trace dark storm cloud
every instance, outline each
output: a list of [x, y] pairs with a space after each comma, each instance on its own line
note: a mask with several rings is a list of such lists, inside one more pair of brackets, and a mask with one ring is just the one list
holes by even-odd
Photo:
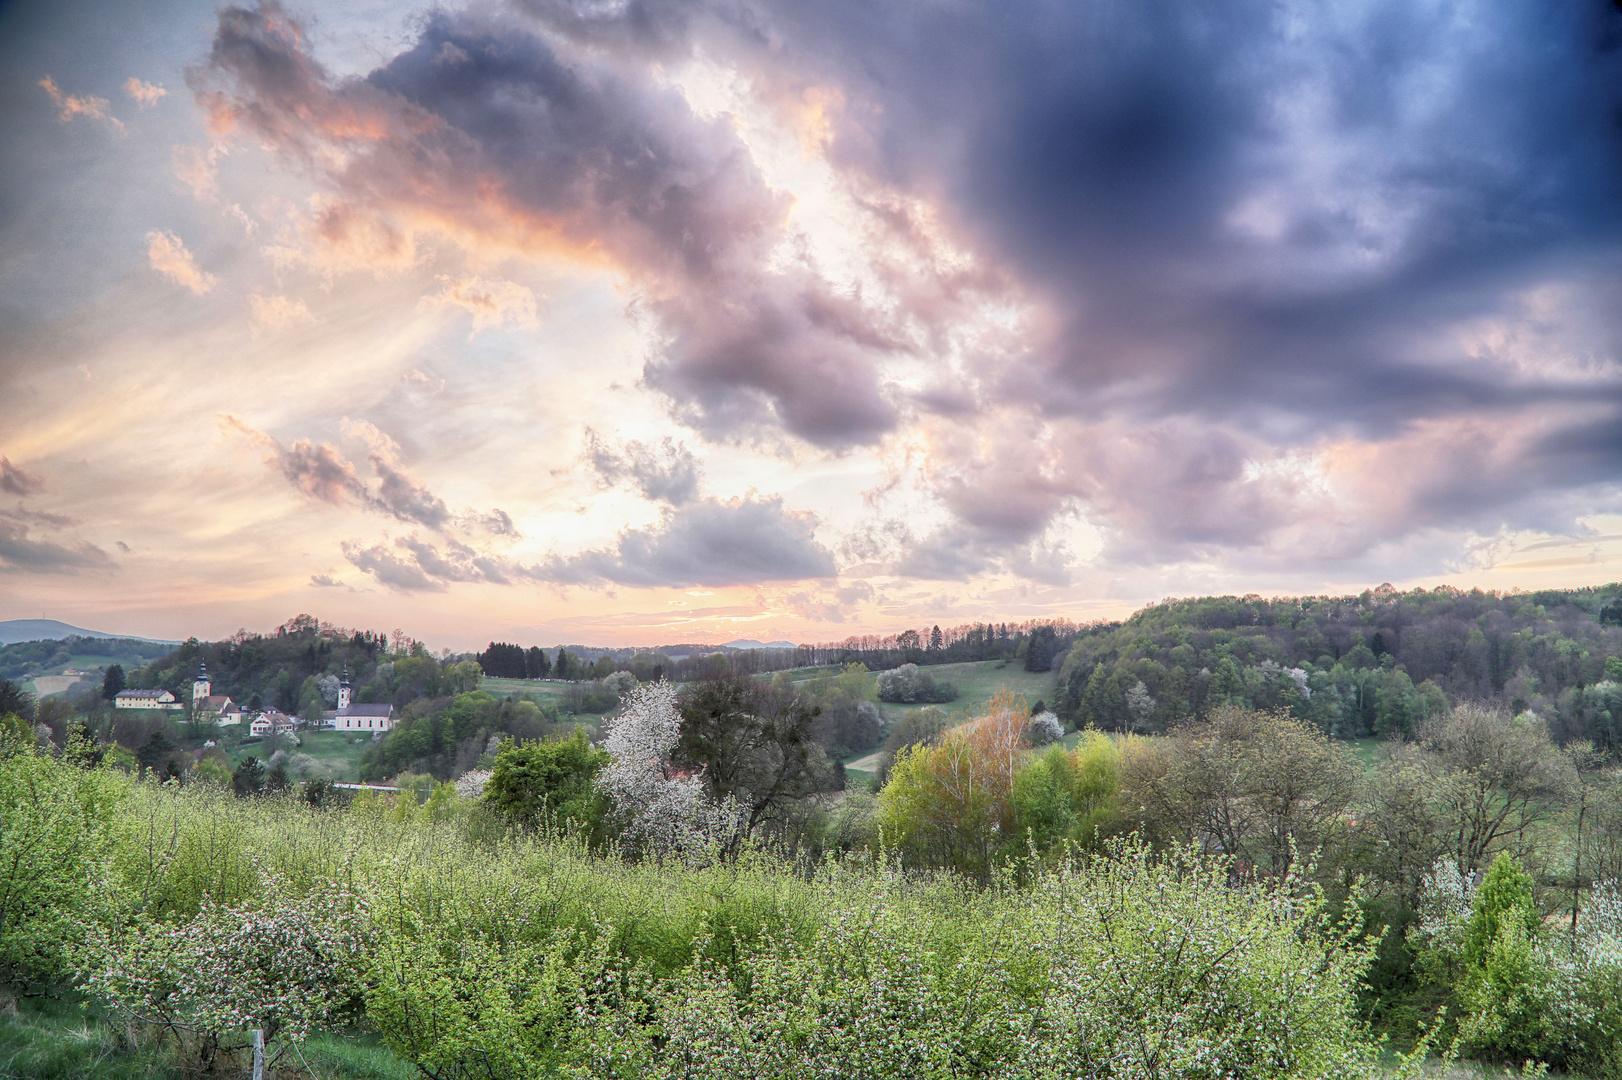
[[[1379, 525], [1334, 530], [1341, 557], [1420, 528], [1559, 525], [1547, 512], [1551, 489], [1599, 507], [1622, 474], [1622, 306], [1615, 302], [1622, 205], [1622, 12], [1601, 0], [1572, 3], [1285, 5], [1244, 0], [1220, 5], [1027, 2], [875, 5], [852, 0], [768, 3], [772, 55], [736, 40], [761, 80], [790, 95], [798, 85], [831, 80], [854, 105], [834, 116], [833, 156], [846, 167], [907, 188], [941, 191], [983, 252], [1002, 261], [1050, 309], [1053, 328], [1026, 359], [992, 360], [980, 374], [987, 400], [1031, 409], [1061, 433], [1042, 477], [1004, 485], [979, 457], [946, 458], [938, 493], [974, 537], [1022, 543], [1073, 501], [1121, 539], [1115, 551], [1153, 559], [1269, 544], [1307, 515], [1335, 512], [1296, 477], [1255, 472], [1254, 463], [1327, 440], [1362, 440], [1392, 478], [1384, 492], [1361, 484]], [[1541, 327], [1561, 332], [1514, 357], [1480, 342]], [[981, 561], [974, 546], [942, 545], [939, 571], [968, 572]], [[1439, 456], [1433, 468], [1404, 469], [1399, 449], [1418, 445]], [[1472, 433], [1455, 452], [1425, 433], [1449, 423]], [[1526, 295], [1551, 286], [1562, 295], [1552, 309], [1527, 311]], [[1569, 355], [1593, 361], [1582, 374], [1553, 370]]]
[[[666, 330], [669, 345], [647, 363], [647, 383], [668, 395], [688, 420], [717, 434], [739, 434], [771, 424], [827, 446], [871, 441], [894, 424], [897, 415], [879, 379], [878, 361], [898, 344], [877, 327], [880, 320], [804, 266], [784, 269], [767, 265], [783, 236], [789, 199], [767, 187], [729, 122], [696, 117], [680, 93], [659, 83], [649, 65], [567, 45], [570, 33], [595, 39], [609, 24], [558, 5], [538, 5], [561, 30], [550, 37], [493, 10], [429, 15], [414, 45], [362, 80], [336, 80], [302, 50], [300, 32], [278, 6], [222, 9], [208, 64], [192, 73], [193, 88], [219, 124], [239, 126], [318, 176], [337, 200], [323, 212], [316, 239], [337, 249], [364, 247], [375, 259], [402, 259], [411, 245], [395, 215], [437, 218], [485, 242], [607, 257], [633, 277]], [[683, 22], [626, 8], [621, 42], [666, 40]]]
[[637, 587], [722, 586], [831, 577], [837, 572], [830, 552], [815, 540], [811, 519], [785, 510], [779, 498], [732, 500], [705, 499], [667, 511], [657, 528], [624, 530], [613, 548], [553, 559], [533, 569], [535, 577], [557, 583], [594, 585], [608, 583]]
[[[872, 442], [908, 417], [882, 366], [913, 351], [864, 303], [834, 288], [808, 264], [776, 261], [788, 202], [766, 186], [727, 123], [703, 120], [649, 72], [697, 54], [736, 66], [788, 114], [810, 89], [833, 88], [828, 155], [857, 193], [880, 186], [936, 204], [954, 234], [1040, 311], [1024, 341], [976, 352], [963, 379], [931, 376], [912, 404], [941, 425], [1016, 428], [990, 455], [973, 439], [936, 448], [930, 487], [955, 520], [915, 562], [955, 576], [1015, 560], [1062, 514], [1075, 511], [1109, 533], [1108, 558], [1126, 563], [1288, 549], [1326, 559], [1349, 559], [1427, 528], [1557, 527], [1606, 504], [1622, 473], [1622, 125], [1622, 12], [1604, 0], [1421, 5], [1385, 0], [1346, 5], [1029, 0], [875, 4], [864, 0], [719, 0], [663, 4], [514, 0], [516, 11], [429, 15], [412, 46], [362, 80], [335, 80], [306, 55], [278, 8], [224, 10], [210, 63], [194, 81], [203, 102], [318, 175], [333, 198], [327, 239], [404, 236], [394, 214], [441, 218], [476, 236], [520, 246], [603, 253], [636, 281], [665, 333], [644, 381], [670, 397], [677, 415], [713, 436], [777, 427], [830, 447]], [[640, 557], [659, 563], [666, 532], [625, 534]], [[948, 323], [964, 294], [939, 286], [926, 307]], [[1327, 460], [1327, 494], [1290, 455]], [[623, 547], [594, 556], [621, 581]]]

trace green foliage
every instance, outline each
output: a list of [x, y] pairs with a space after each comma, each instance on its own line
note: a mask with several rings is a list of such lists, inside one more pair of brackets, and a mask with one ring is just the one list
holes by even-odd
[[608, 808], [605, 798], [595, 784], [597, 774], [610, 761], [607, 752], [593, 747], [578, 726], [568, 738], [524, 744], [504, 743], [496, 756], [493, 772], [485, 788], [484, 802], [511, 823], [530, 828], [547, 825], [578, 827], [586, 836], [600, 840]]
[[973, 893], [830, 872], [804, 887], [821, 915], [817, 927], [739, 937], [723, 926], [696, 941], [694, 960], [670, 970], [626, 957], [611, 946], [612, 923], [515, 940], [443, 934], [409, 922], [392, 931], [378, 988], [368, 1009], [392, 1044], [437, 1076], [560, 1075], [705, 1078], [830, 1076], [933, 1077], [1351, 1077], [1372, 1075], [1372, 1055], [1349, 1006], [1361, 955], [1323, 916], [1321, 900], [1294, 882], [1232, 890], [1223, 867], [1181, 853], [1164, 862], [1128, 845], [1095, 864], [1041, 873], [1027, 891]]
[[107, 872], [119, 823], [119, 807], [129, 788], [123, 775], [104, 768], [84, 769], [14, 744], [0, 753], [0, 982], [45, 980], [64, 972], [80, 919], [100, 900], [99, 879]]
[[1470, 919], [1465, 929], [1463, 955], [1466, 963], [1480, 963], [1494, 943], [1499, 940], [1507, 926], [1515, 924], [1519, 938], [1529, 940], [1537, 933], [1540, 923], [1533, 896], [1533, 882], [1507, 850], [1498, 854], [1485, 876], [1476, 894]]
[[[1539, 593], [1537, 604], [1523, 596], [1452, 589], [1376, 590], [1349, 597], [1212, 597], [1169, 601], [1140, 610], [1123, 623], [1084, 627], [1059, 662], [1057, 712], [1070, 723], [1119, 730], [1163, 730], [1183, 719], [1204, 719], [1223, 705], [1268, 710], [1283, 709], [1337, 737], [1353, 739], [1376, 735], [1410, 735], [1454, 701], [1477, 701], [1532, 710], [1547, 720], [1558, 742], [1581, 737], [1611, 750], [1622, 748], [1622, 711], [1605, 695], [1585, 692], [1605, 680], [1622, 684], [1622, 629], [1596, 617], [1600, 610], [1622, 610], [1622, 585], [1595, 588]], [[1125, 697], [1140, 680], [1156, 705], [1151, 725], [1138, 723]]]

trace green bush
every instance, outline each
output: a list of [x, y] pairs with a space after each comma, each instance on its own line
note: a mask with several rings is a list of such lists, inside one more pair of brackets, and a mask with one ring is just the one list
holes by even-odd
[[485, 803], [510, 822], [528, 828], [549, 825], [577, 828], [593, 840], [600, 840], [608, 810], [607, 800], [596, 784], [597, 773], [610, 761], [607, 752], [593, 747], [578, 726], [569, 738], [519, 745], [508, 741], [499, 750], [484, 796]]
[[0, 749], [0, 983], [49, 979], [63, 973], [81, 920], [104, 896], [98, 885], [109, 869], [116, 832], [120, 826], [119, 809], [128, 789], [128, 779], [109, 768], [84, 769], [41, 753], [27, 743], [8, 741]]

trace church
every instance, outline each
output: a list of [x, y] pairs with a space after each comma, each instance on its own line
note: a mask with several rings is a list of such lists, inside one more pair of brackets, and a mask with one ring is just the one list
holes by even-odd
[[363, 731], [379, 736], [392, 729], [396, 721], [394, 707], [390, 703], [360, 704], [352, 703], [352, 689], [346, 667], [338, 688], [338, 708], [323, 713], [323, 727], [340, 731]]
[[227, 695], [212, 695], [211, 690], [211, 681], [204, 661], [194, 682], [192, 695], [193, 717], [200, 721], [212, 721], [223, 726], [229, 726], [241, 723], [244, 717], [244, 710]]

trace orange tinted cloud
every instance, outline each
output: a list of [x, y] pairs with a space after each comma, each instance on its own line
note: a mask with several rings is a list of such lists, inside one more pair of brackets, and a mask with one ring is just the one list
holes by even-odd
[[96, 120], [105, 120], [120, 130], [124, 127], [121, 122], [109, 114], [110, 103], [104, 98], [91, 95], [77, 96], [63, 93], [49, 75], [37, 84], [47, 92], [58, 109], [59, 119], [65, 123], [79, 117]]
[[163, 86], [144, 82], [133, 76], [122, 85], [126, 94], [137, 102], [143, 108], [155, 105], [159, 100], [167, 95], [167, 91]]
[[186, 288], [196, 295], [201, 296], [211, 291], [217, 285], [217, 278], [198, 267], [192, 254], [177, 236], [164, 230], [152, 230], [146, 236], [150, 266], [168, 279]]

